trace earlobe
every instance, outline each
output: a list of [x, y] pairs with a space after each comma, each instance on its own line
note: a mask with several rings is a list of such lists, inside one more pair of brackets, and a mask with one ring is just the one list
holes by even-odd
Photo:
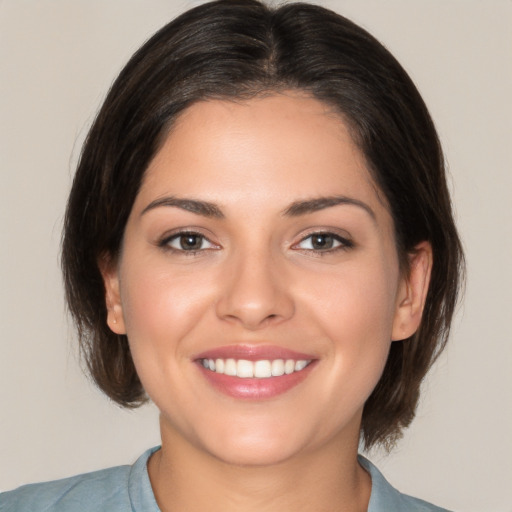
[[416, 332], [420, 325], [424, 307], [428, 291], [433, 260], [432, 248], [430, 242], [424, 241], [417, 245], [414, 250], [409, 256], [409, 271], [408, 275], [403, 277], [398, 294], [392, 334], [392, 341], [402, 340], [410, 337]]
[[102, 257], [98, 263], [101, 274], [103, 279], [105, 291], [105, 298], [107, 310], [107, 324], [112, 331], [117, 334], [126, 334], [123, 312], [120, 293], [119, 278], [117, 266], [108, 257]]

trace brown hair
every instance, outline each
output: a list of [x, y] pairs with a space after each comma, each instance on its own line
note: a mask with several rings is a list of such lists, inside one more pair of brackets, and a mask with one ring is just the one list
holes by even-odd
[[134, 366], [126, 336], [112, 333], [106, 323], [105, 289], [97, 262], [104, 256], [114, 260], [119, 254], [126, 223], [145, 171], [170, 127], [182, 111], [196, 101], [215, 98], [243, 98], [286, 89], [300, 90], [334, 107], [351, 127], [353, 136], [365, 156], [368, 168], [389, 203], [396, 231], [397, 251], [403, 264], [417, 243], [427, 240], [432, 244], [434, 261], [429, 291], [420, 328], [411, 338], [393, 343], [382, 377], [364, 407], [361, 433], [367, 448], [379, 442], [390, 446], [414, 417], [422, 379], [446, 343], [463, 270], [463, 254], [453, 219], [440, 143], [425, 104], [410, 78], [390, 53], [366, 31], [340, 15], [320, 7], [301, 3], [284, 5], [274, 9], [254, 0], [220, 0], [191, 9], [161, 29], [134, 54], [111, 88], [86, 139], [72, 187], [66, 214], [62, 251], [62, 261], [68, 306], [77, 326], [82, 351], [91, 376], [107, 395], [123, 406], [134, 407], [147, 400]]

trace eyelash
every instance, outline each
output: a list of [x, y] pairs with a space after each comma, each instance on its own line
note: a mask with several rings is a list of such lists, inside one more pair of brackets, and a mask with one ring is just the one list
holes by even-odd
[[[205, 251], [218, 248], [215, 244], [202, 234], [194, 231], [181, 231], [165, 237], [158, 243], [158, 246], [165, 250], [189, 256], [192, 256]], [[182, 241], [187, 237], [195, 237], [200, 240], [201, 244], [201, 247], [194, 249], [189, 249], [174, 247], [170, 244], [174, 241]], [[212, 246], [205, 248], [202, 246], [206, 242]]]
[[[293, 245], [292, 249], [315, 254], [321, 256], [339, 251], [345, 251], [354, 247], [354, 243], [350, 240], [337, 234], [327, 231], [315, 231], [302, 238], [299, 242]], [[202, 234], [194, 231], [181, 231], [164, 237], [157, 245], [165, 250], [185, 255], [192, 256], [202, 252], [218, 248], [215, 244]], [[180, 242], [181, 248], [174, 247], [170, 244], [175, 241], [183, 242], [186, 237], [194, 237], [200, 241], [200, 248], [190, 249], [185, 249]], [[320, 237], [328, 238], [334, 247], [322, 248], [315, 248], [314, 245], [313, 237], [317, 237], [317, 242]], [[307, 240], [311, 240], [310, 247], [304, 248], [298, 247]], [[202, 247], [205, 242], [210, 243], [210, 247]]]
[[[299, 242], [291, 247], [310, 253], [321, 256], [334, 253], [338, 251], [345, 251], [353, 248], [354, 244], [351, 240], [329, 231], [315, 231], [302, 238]], [[339, 244], [332, 247], [325, 249], [313, 247], [313, 237], [321, 237], [330, 238], [333, 244]], [[311, 239], [311, 248], [300, 248], [299, 245], [309, 239]]]

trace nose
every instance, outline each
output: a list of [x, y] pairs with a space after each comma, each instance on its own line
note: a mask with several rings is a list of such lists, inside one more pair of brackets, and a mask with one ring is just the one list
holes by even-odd
[[272, 324], [278, 324], [292, 317], [295, 311], [295, 306], [286, 283], [286, 273], [273, 262], [271, 256], [259, 254], [246, 257], [240, 254], [236, 261], [231, 261], [227, 267], [222, 294], [217, 303], [216, 307], [217, 317], [238, 324], [251, 331], [258, 330]]

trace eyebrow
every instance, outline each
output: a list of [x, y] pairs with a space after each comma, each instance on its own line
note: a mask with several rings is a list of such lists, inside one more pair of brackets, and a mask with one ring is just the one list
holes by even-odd
[[191, 199], [183, 199], [171, 196], [169, 197], [164, 197], [153, 201], [141, 211], [141, 216], [149, 211], [159, 207], [176, 207], [205, 217], [224, 218], [224, 215], [218, 206], [210, 202]]
[[369, 205], [357, 199], [344, 196], [328, 196], [294, 202], [282, 212], [284, 215], [294, 217], [318, 211], [335, 206], [342, 205], [350, 205], [359, 207], [369, 214], [372, 219], [376, 222], [376, 214]]
[[[376, 220], [376, 215], [370, 206], [359, 200], [345, 196], [326, 196], [307, 200], [295, 201], [281, 213], [285, 216], [296, 217], [328, 208], [340, 205], [350, 205], [359, 207], [369, 214], [374, 221]], [[225, 216], [219, 207], [213, 203], [199, 200], [179, 198], [172, 196], [157, 199], [148, 204], [141, 213], [141, 216], [149, 211], [159, 207], [176, 207], [202, 216], [221, 219], [225, 218]]]

